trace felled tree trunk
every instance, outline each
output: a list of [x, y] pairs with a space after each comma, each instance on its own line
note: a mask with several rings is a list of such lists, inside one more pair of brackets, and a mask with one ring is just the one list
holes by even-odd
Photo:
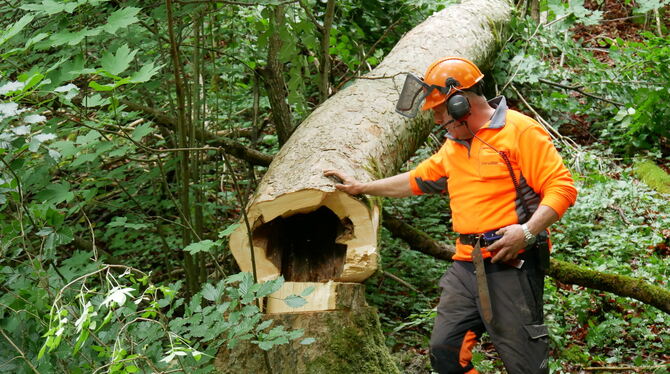
[[[324, 102], [299, 126], [274, 159], [247, 208], [255, 257], [255, 267], [260, 281], [283, 275], [287, 282], [315, 282], [326, 287], [326, 281], [347, 282], [362, 282], [376, 271], [378, 259], [378, 231], [380, 220], [379, 200], [357, 198], [335, 190], [333, 181], [322, 175], [324, 169], [338, 169], [362, 181], [369, 181], [391, 175], [412, 155], [430, 133], [433, 123], [430, 113], [423, 113], [414, 120], [409, 120], [395, 113], [395, 105], [407, 71], [421, 76], [426, 67], [437, 58], [451, 55], [465, 57], [486, 68], [502, 36], [500, 31], [511, 15], [511, 5], [506, 1], [470, 0], [438, 12], [407, 34], [376, 69]], [[241, 225], [230, 237], [230, 248], [242, 271], [252, 271], [251, 251], [246, 226]], [[308, 303], [302, 310], [324, 310], [324, 305], [308, 299]], [[289, 310], [272, 309], [268, 312], [280, 312]]]

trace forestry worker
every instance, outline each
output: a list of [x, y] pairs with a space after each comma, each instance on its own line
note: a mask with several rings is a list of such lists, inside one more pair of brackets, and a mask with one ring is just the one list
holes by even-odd
[[323, 174], [340, 180], [336, 188], [352, 195], [361, 194], [390, 197], [403, 197], [428, 193], [449, 193], [453, 228], [459, 234], [453, 264], [439, 281], [442, 290], [430, 343], [430, 358], [433, 369], [439, 373], [477, 373], [472, 364], [472, 349], [484, 331], [488, 332], [509, 373], [548, 373], [548, 332], [543, 315], [543, 278], [549, 262], [549, 242], [547, 228], [559, 219], [576, 200], [577, 192], [572, 178], [545, 129], [530, 117], [508, 108], [504, 96], [488, 100], [483, 96], [482, 83], [483, 75], [475, 64], [463, 58], [447, 57], [436, 61], [428, 67], [423, 80], [408, 73], [396, 110], [407, 117], [414, 117], [423, 101], [422, 111], [432, 109], [435, 122], [449, 130], [446, 141], [439, 151], [408, 172], [364, 184], [336, 170], [326, 170]]

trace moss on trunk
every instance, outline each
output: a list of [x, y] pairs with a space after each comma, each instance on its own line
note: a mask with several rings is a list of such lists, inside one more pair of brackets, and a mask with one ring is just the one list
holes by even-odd
[[661, 193], [670, 194], [670, 175], [667, 173], [653, 162], [649, 160], [645, 160], [635, 164], [634, 169], [636, 176], [642, 180], [646, 184], [653, 189]]
[[[399, 373], [386, 346], [376, 309], [367, 305], [364, 298], [364, 284], [341, 284], [342, 289], [349, 289], [349, 292], [341, 292], [341, 299], [350, 299], [339, 304], [340, 310], [294, 313], [268, 314], [263, 318], [274, 320], [273, 326], [282, 325], [289, 329], [304, 329], [304, 337], [268, 351], [271, 371], [266, 368], [263, 352], [256, 345], [246, 342], [240, 344], [233, 349], [222, 348], [217, 355], [215, 365], [218, 373], [233, 374], [262, 374], [266, 373], [279, 374], [346, 374], [350, 373], [383, 374]], [[307, 336], [316, 339], [314, 343], [307, 345], [299, 344]]]

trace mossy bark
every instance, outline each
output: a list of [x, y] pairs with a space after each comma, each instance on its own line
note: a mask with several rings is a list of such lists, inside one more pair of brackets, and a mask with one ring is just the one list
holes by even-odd
[[[353, 299], [346, 303], [351, 309], [302, 313], [287, 313], [266, 315], [265, 319], [274, 319], [273, 325], [282, 325], [289, 329], [304, 329], [303, 337], [287, 344], [276, 347], [268, 352], [272, 374], [342, 374], [349, 373], [384, 374], [399, 373], [387, 348], [375, 308], [367, 306], [364, 300], [363, 284], [355, 284], [350, 295]], [[218, 353], [215, 364], [218, 373], [252, 374], [268, 373], [263, 356], [263, 352], [256, 345], [246, 342], [232, 349], [223, 348]], [[314, 343], [307, 345], [299, 344], [306, 337], [317, 339]]]
[[670, 194], [670, 175], [652, 161], [648, 160], [644, 160], [635, 164], [634, 169], [635, 175], [651, 188], [661, 193]]
[[547, 275], [563, 283], [580, 285], [588, 288], [611, 292], [620, 296], [629, 297], [639, 300], [646, 304], [654, 306], [670, 315], [670, 290], [647, 283], [642, 279], [621, 275], [604, 273], [596, 271], [583, 267], [554, 259], [552, 259], [550, 268]]

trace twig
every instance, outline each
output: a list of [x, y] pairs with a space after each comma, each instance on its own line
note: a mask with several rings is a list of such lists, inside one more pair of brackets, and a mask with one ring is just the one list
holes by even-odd
[[554, 82], [545, 79], [539, 78], [539, 82], [547, 84], [553, 86], [561, 88], [575, 91], [580, 93], [583, 95], [597, 99], [618, 106], [622, 106], [625, 104], [617, 102], [598, 96], [584, 92], [581, 85], [577, 86], [569, 86]]
[[620, 207], [616, 205], [611, 205], [611, 209], [612, 208], [617, 211], [619, 215], [623, 222], [627, 225], [631, 224], [630, 223], [627, 219], [621, 207]]
[[5, 334], [4, 329], [0, 329], [0, 332], [4, 337], [12, 346], [18, 352], [20, 356], [28, 365], [32, 370], [35, 373], [39, 374], [39, 372], [28, 359], [18, 346], [16, 346], [14, 342]]
[[[370, 48], [364, 55], [362, 60], [364, 61], [375, 51], [377, 46], [392, 30], [400, 22], [402, 18], [400, 18], [390, 25], [384, 33]], [[338, 84], [337, 88], [338, 90], [347, 82], [353, 78], [362, 79], [374, 79], [376, 78], [356, 77], [356, 76], [360, 70], [363, 65], [362, 62], [353, 73], [352, 75], [344, 80]], [[332, 69], [336, 69], [342, 62], [341, 61]], [[397, 74], [391, 77], [395, 77]], [[377, 79], [382, 79], [381, 77]]]
[[567, 17], [571, 15], [571, 13], [568, 13], [563, 15], [559, 17], [558, 17], [550, 22], [544, 24], [545, 29], [547, 27], [549, 27]]
[[600, 22], [602, 23], [605, 22], [609, 22], [622, 20], [626, 20], [630, 19], [637, 18], [645, 17], [645, 15], [635, 15], [631, 16], [618, 18], [601, 20]]
[[392, 279], [406, 287], [417, 293], [422, 294], [424, 293], [406, 281], [399, 277], [389, 272], [385, 271], [381, 271], [381, 272], [383, 276], [387, 276]]
[[[521, 100], [524, 104], [537, 118], [542, 118], [529, 103], [525, 99], [514, 85], [509, 85], [512, 89]], [[537, 121], [542, 124], [552, 137], [552, 138], [557, 139], [562, 138], [561, 134], [551, 126], [546, 126], [549, 124], [545, 121]]]
[[658, 8], [656, 8], [653, 10], [656, 22], [657, 32], [659, 37], [663, 37], [662, 29], [661, 26], [662, 24], [660, 18], [660, 13]]
[[318, 21], [309, 8], [304, 2], [304, 1], [299, 0], [297, 1], [300, 6], [305, 12], [308, 17], [316, 27], [319, 32], [323, 33], [323, 27]]

